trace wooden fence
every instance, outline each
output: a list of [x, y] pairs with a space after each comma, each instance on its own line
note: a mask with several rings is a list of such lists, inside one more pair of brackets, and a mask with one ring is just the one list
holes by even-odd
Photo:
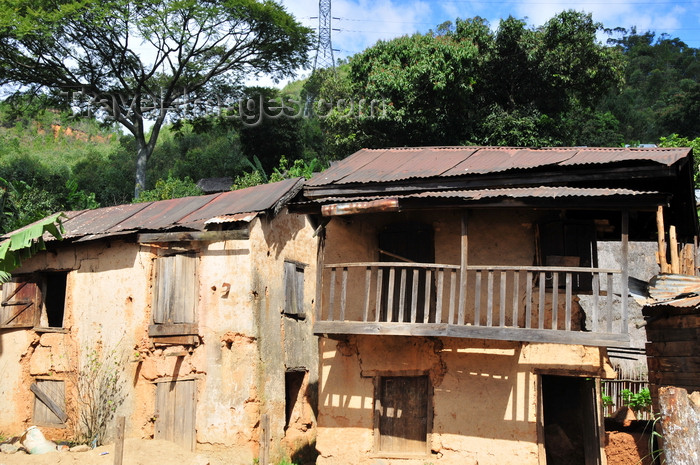
[[[605, 416], [612, 416], [616, 410], [624, 405], [622, 391], [628, 389], [633, 394], [638, 394], [642, 389], [649, 388], [648, 377], [647, 373], [636, 370], [623, 369], [625, 368], [618, 366], [614, 368], [618, 374], [617, 380], [603, 380], [602, 391], [603, 395], [609, 396], [613, 405], [604, 406], [604, 412]], [[650, 420], [652, 416], [651, 407], [649, 411], [640, 411], [636, 413], [639, 420]]]

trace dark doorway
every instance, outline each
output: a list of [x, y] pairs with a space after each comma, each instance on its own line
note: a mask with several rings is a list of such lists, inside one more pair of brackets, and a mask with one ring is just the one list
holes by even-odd
[[290, 426], [292, 415], [299, 401], [299, 394], [302, 388], [307, 372], [305, 371], [287, 371], [285, 374], [285, 429]]
[[543, 409], [544, 443], [548, 465], [596, 465], [601, 463], [600, 453], [599, 422], [595, 384], [595, 379], [588, 378], [543, 375], [540, 377]]
[[[386, 227], [379, 233], [379, 261], [384, 262], [396, 262], [405, 263], [405, 267], [395, 268], [392, 280], [388, 269], [384, 271], [385, 277], [382, 283], [382, 301], [380, 317], [381, 321], [406, 322], [411, 321], [411, 310], [414, 305], [412, 291], [414, 284], [414, 269], [409, 268], [411, 263], [434, 263], [434, 235], [432, 226], [417, 222], [395, 223]], [[416, 268], [417, 274], [416, 320], [422, 323], [425, 313], [425, 296], [426, 272], [425, 268]], [[388, 296], [390, 287], [393, 287], [392, 300]], [[434, 303], [431, 302], [431, 313], [434, 313]], [[432, 291], [431, 296], [436, 294]]]

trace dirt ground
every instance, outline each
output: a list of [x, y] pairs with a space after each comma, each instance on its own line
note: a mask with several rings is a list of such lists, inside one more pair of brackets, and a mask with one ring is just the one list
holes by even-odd
[[650, 435], [642, 432], [627, 432], [611, 431], [606, 433], [606, 445], [605, 450], [608, 465], [631, 465], [635, 464], [642, 465], [650, 465], [652, 462], [649, 450], [649, 445]]
[[[125, 439], [123, 465], [252, 465], [251, 463], [242, 461], [231, 452], [224, 449], [198, 450], [194, 452], [187, 451], [170, 442], [157, 440]], [[0, 454], [0, 465], [114, 465], [114, 445], [107, 445], [85, 452], [55, 452], [39, 455], [28, 455], [24, 453], [8, 454]]]

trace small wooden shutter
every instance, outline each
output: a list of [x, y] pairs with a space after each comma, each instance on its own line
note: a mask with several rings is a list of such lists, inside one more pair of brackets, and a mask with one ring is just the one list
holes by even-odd
[[31, 390], [35, 393], [34, 408], [34, 415], [33, 419], [34, 423], [41, 425], [63, 425], [67, 418], [65, 411], [65, 383], [61, 380], [36, 380], [36, 383], [31, 386]]
[[40, 287], [37, 283], [25, 277], [18, 277], [9, 282], [2, 285], [2, 299], [0, 313], [0, 327], [33, 327], [38, 324], [39, 320], [42, 303]]
[[196, 441], [195, 419], [196, 415], [196, 388], [195, 380], [179, 380], [157, 383], [156, 398], [156, 418], [154, 439], [160, 439], [170, 441], [190, 450], [194, 450]]
[[375, 414], [378, 419], [379, 451], [414, 454], [427, 453], [427, 444], [429, 401], [429, 381], [427, 376], [397, 376], [395, 377], [382, 377], [380, 380], [378, 405]]
[[196, 302], [198, 297], [197, 288], [197, 256], [193, 253], [161, 257], [156, 260], [156, 269], [153, 302], [153, 318], [155, 324], [164, 324], [193, 323], [195, 319]]
[[291, 315], [304, 316], [303, 299], [304, 271], [303, 267], [292, 262], [284, 262], [285, 290], [285, 307], [284, 312]]

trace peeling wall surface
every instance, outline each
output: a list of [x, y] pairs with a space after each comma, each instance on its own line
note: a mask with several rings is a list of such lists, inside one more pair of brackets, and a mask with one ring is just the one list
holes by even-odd
[[[29, 385], [44, 378], [65, 381], [67, 423], [59, 427], [40, 426], [50, 439], [73, 438], [76, 434], [79, 407], [75, 385], [82, 368], [89, 366], [91, 359], [117, 361], [113, 370], [121, 373], [123, 399], [115, 413], [126, 416], [127, 437], [154, 437], [157, 422], [156, 385], [161, 382], [195, 379], [195, 414], [196, 442], [200, 445], [223, 445], [240, 450], [242, 461], [250, 462], [259, 455], [260, 421], [262, 413], [270, 418], [270, 457], [284, 457], [314, 440], [316, 422], [314, 409], [317, 393], [317, 345], [312, 339], [311, 328], [315, 294], [316, 239], [306, 216], [282, 213], [271, 219], [261, 215], [249, 224], [250, 236], [247, 240], [145, 244], [115, 240], [56, 245], [52, 251], [42, 253], [25, 262], [15, 275], [58, 270], [67, 271], [63, 330], [12, 329], [0, 331], [0, 394], [4, 400], [0, 415], [0, 430], [7, 434], [19, 434], [34, 422], [34, 396]], [[148, 327], [153, 324], [152, 301], [156, 257], [176, 251], [194, 251], [197, 261], [196, 332], [191, 343], [168, 342], [149, 336]], [[304, 317], [285, 316], [284, 261], [292, 261], [304, 267], [303, 299]], [[289, 409], [285, 396], [285, 374], [289, 368], [304, 372], [303, 388]], [[294, 366], [286, 365], [291, 356]]]
[[535, 344], [450, 338], [435, 338], [388, 336], [351, 336], [341, 341], [322, 338], [321, 349], [322, 365], [317, 446], [320, 453], [318, 464], [356, 464], [393, 463], [391, 457], [382, 456], [374, 447], [374, 384], [376, 376], [428, 374], [433, 391], [432, 400], [433, 417], [429, 440], [430, 452], [418, 457], [401, 459], [400, 463], [422, 465], [427, 462], [459, 465], [470, 464], [538, 464], [537, 403], [537, 373], [563, 374], [579, 376], [604, 376], [605, 357], [604, 349], [548, 344]]
[[[397, 463], [409, 465], [440, 464], [468, 465], [537, 464], [545, 460], [538, 431], [538, 403], [540, 375], [614, 378], [605, 349], [575, 345], [532, 343], [436, 337], [375, 335], [348, 335], [320, 339], [321, 374], [319, 396], [318, 463], [323, 465], [360, 464], [383, 465]], [[326, 240], [323, 252], [324, 264], [379, 261], [378, 236], [383, 227], [392, 223], [420, 222], [431, 226], [434, 234], [435, 263], [459, 265], [460, 258], [461, 212], [448, 210], [436, 212], [409, 212], [394, 214], [370, 214], [333, 218], [326, 228]], [[428, 438], [425, 452], [406, 454], [387, 453], [378, 447], [377, 410], [378, 385], [384, 377], [427, 376], [429, 380]], [[535, 224], [540, 215], [536, 210], [479, 211], [470, 211], [468, 221], [468, 265], [498, 265], [533, 266], [537, 255]], [[345, 311], [348, 315], [362, 308], [363, 297], [349, 293]], [[347, 289], [362, 288], [364, 276], [348, 277]], [[403, 413], [395, 411], [393, 415], [399, 419]]]

